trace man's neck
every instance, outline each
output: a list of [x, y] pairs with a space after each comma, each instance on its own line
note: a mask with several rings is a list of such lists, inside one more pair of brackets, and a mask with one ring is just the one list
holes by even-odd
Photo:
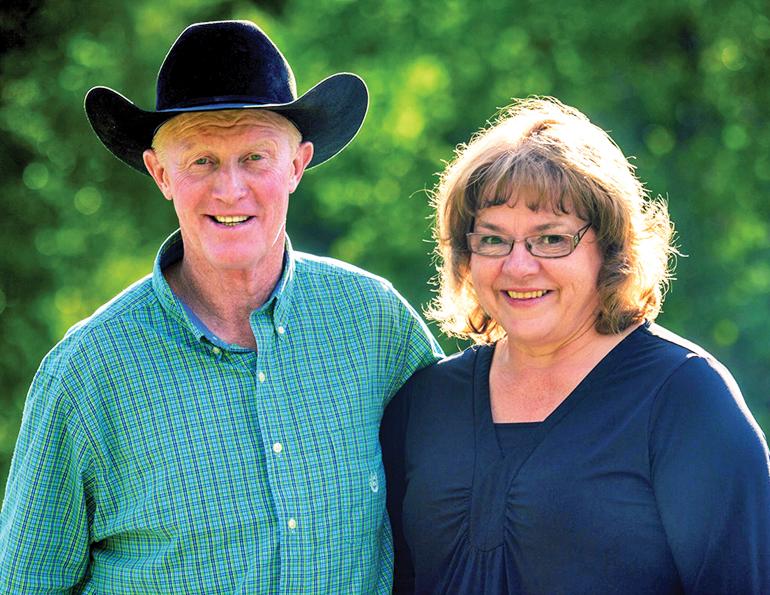
[[241, 270], [227, 271], [217, 270], [203, 266], [197, 266], [184, 258], [164, 270], [164, 275], [172, 290], [200, 319], [212, 332], [226, 342], [244, 347], [256, 348], [256, 343], [249, 322], [251, 312], [263, 305], [269, 298], [280, 278], [283, 266], [283, 253], [272, 257], [273, 262], [266, 262], [257, 270], [245, 271]]

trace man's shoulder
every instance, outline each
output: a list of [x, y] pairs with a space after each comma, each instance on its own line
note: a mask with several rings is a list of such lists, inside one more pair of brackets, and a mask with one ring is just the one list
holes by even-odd
[[64, 336], [47, 355], [41, 368], [50, 373], [57, 373], [72, 358], [79, 354], [90, 353], [96, 348], [104, 348], [106, 341], [114, 341], [115, 330], [143, 315], [136, 312], [146, 309], [150, 301], [154, 301], [152, 287], [151, 276], [148, 275], [129, 286], [97, 309], [88, 317], [76, 323], [67, 330]]
[[295, 259], [295, 288], [292, 293], [311, 308], [321, 315], [354, 318], [360, 322], [366, 321], [372, 325], [392, 329], [394, 324], [404, 326], [399, 328], [412, 328], [413, 323], [425, 326], [418, 313], [391, 283], [385, 278], [340, 260], [303, 253], [297, 253]]
[[324, 291], [334, 291], [354, 295], [358, 294], [366, 297], [380, 296], [384, 299], [391, 299], [396, 303], [404, 300], [395, 289], [390, 281], [383, 277], [346, 262], [329, 257], [320, 256], [296, 251], [295, 256], [297, 279], [304, 289], [314, 288]]
[[312, 276], [316, 275], [323, 276], [335, 276], [355, 282], [373, 282], [383, 284], [392, 287], [391, 283], [386, 279], [373, 273], [344, 261], [329, 257], [316, 255], [303, 252], [295, 252], [294, 255], [298, 273]]

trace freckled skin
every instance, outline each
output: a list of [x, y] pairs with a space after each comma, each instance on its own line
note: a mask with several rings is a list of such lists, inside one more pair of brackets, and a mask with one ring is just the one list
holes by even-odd
[[[226, 126], [204, 125], [183, 140], [171, 141], [165, 152], [164, 163], [154, 162], [152, 167], [148, 166], [163, 194], [174, 203], [185, 246], [185, 258], [194, 269], [197, 265], [219, 269], [253, 269], [283, 253], [285, 225], [290, 193], [295, 190], [304, 170], [301, 159], [292, 153], [287, 134], [270, 122]], [[212, 221], [209, 215], [246, 215], [253, 217], [247, 225], [224, 229]]]
[[[170, 140], [162, 164], [151, 150], [145, 153], [148, 169], [166, 198], [173, 201], [184, 241], [186, 266], [198, 270], [252, 270], [281, 261], [284, 245], [285, 225], [289, 196], [296, 188], [309, 158], [307, 148], [312, 156], [312, 145], [305, 143], [294, 154], [287, 133], [270, 122], [226, 126], [204, 125], [183, 140]], [[211, 219], [211, 215], [246, 215], [252, 218], [244, 224], [232, 227], [219, 225]]]
[[[281, 274], [285, 242], [285, 226], [290, 194], [295, 190], [313, 154], [313, 144], [308, 142], [296, 144], [290, 131], [279, 122], [250, 120], [233, 124], [207, 123], [187, 129], [182, 135], [164, 140], [161, 160], [154, 150], [144, 151], [145, 164], [165, 197], [172, 201], [178, 218], [184, 246], [184, 255], [181, 261], [164, 270], [164, 275], [172, 289], [216, 335], [228, 342], [251, 348], [257, 347], [249, 325], [249, 314], [267, 299]], [[245, 216], [249, 219], [236, 225], [219, 224], [214, 217], [231, 217]]]

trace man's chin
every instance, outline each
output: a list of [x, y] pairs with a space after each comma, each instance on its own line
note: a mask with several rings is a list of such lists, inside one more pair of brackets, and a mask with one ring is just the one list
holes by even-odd
[[209, 266], [217, 271], [231, 273], [256, 271], [270, 266], [275, 261], [281, 262], [281, 256], [274, 256], [268, 253], [256, 253], [253, 251], [223, 251], [218, 253], [209, 254], [208, 261]]
[[217, 259], [209, 262], [214, 270], [222, 272], [248, 272], [258, 269], [260, 265], [258, 259]]

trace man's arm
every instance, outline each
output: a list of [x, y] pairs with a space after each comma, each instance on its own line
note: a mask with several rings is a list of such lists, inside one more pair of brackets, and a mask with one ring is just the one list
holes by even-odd
[[62, 388], [60, 380], [42, 370], [37, 374], [28, 394], [20, 432], [12, 462], [0, 519], [0, 593], [67, 593], [82, 580], [86, 573], [89, 556], [89, 527], [84, 484], [84, 470], [89, 464], [90, 457], [82, 441], [76, 437], [79, 418], [71, 400]]
[[399, 301], [399, 321], [397, 325], [399, 336], [401, 340], [396, 348], [398, 351], [397, 364], [395, 368], [391, 370], [391, 382], [385, 405], [408, 379], [417, 371], [434, 363], [445, 356], [443, 351], [423, 320], [410, 304], [397, 292], [393, 289], [393, 293]]

